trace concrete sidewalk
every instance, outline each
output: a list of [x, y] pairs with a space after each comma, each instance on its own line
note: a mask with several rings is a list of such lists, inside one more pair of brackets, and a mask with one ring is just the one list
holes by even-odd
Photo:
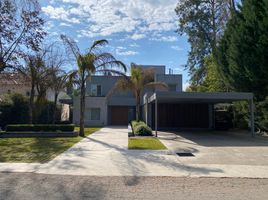
[[65, 152], [46, 164], [0, 163], [0, 172], [30, 172], [46, 174], [73, 175], [107, 176], [163, 176], [186, 177], [237, 177], [260, 178], [268, 178], [268, 166], [239, 165], [209, 164], [189, 164], [183, 159], [174, 154], [169, 151], [152, 151], [130, 150], [127, 149], [128, 141], [128, 130], [124, 127], [106, 127], [84, 139]]

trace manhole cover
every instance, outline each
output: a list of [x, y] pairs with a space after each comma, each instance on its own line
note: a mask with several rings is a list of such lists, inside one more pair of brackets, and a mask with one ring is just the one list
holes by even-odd
[[184, 153], [186, 152], [182, 153], [176, 153], [178, 156], [183, 157], [194, 157], [194, 154], [190, 153]]

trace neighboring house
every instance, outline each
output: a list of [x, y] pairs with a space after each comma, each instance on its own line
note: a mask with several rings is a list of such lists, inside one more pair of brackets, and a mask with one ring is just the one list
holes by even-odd
[[[156, 66], [142, 65], [142, 69], [149, 68], [154, 68], [156, 73], [155, 76], [155, 81], [165, 82], [169, 87], [169, 91], [164, 92], [156, 91], [147, 91], [143, 97], [142, 112], [143, 120], [149, 125], [157, 130], [157, 128], [180, 128], [211, 129], [215, 127], [214, 105], [218, 103], [223, 103], [237, 101], [249, 101], [251, 110], [251, 124], [253, 128], [254, 115], [253, 114], [253, 94], [249, 93], [199, 93], [195, 92], [191, 93], [182, 91], [182, 75], [178, 74], [166, 74], [165, 66]], [[131, 93], [117, 93], [108, 98], [107, 95], [113, 87], [116, 82], [120, 77], [116, 76], [93, 76], [90, 81], [88, 79], [86, 86], [87, 90], [85, 118], [85, 124], [89, 126], [120, 125], [127, 125], [129, 121], [135, 118], [135, 99]], [[80, 102], [79, 97], [75, 97], [73, 101], [73, 123], [79, 124]]]
[[30, 96], [31, 84], [30, 79], [20, 74], [16, 73], [0, 73], [0, 96], [7, 95], [5, 94], [18, 93], [26, 96]]
[[[31, 79], [19, 73], [1, 73], [0, 76], [0, 101], [5, 95], [10, 94], [15, 94], [15, 93], [24, 95], [24, 96], [28, 97], [30, 96], [31, 86]], [[69, 120], [69, 105], [63, 105], [62, 108], [61, 120], [64, 121]], [[47, 91], [46, 98], [50, 101], [54, 102], [54, 91], [50, 89]], [[59, 93], [57, 104], [62, 105], [60, 102], [60, 99], [66, 98], [67, 94], [63, 91]], [[37, 91], [36, 94], [37, 96]]]
[[[31, 87], [31, 79], [19, 73], [1, 73], [0, 76], [0, 96], [3, 96], [7, 94], [14, 94], [16, 93], [21, 94], [27, 97], [31, 96], [30, 95]], [[54, 101], [54, 91], [50, 89], [47, 92], [46, 98], [50, 101]], [[64, 98], [66, 95], [67, 94], [63, 91], [59, 93], [58, 102], [59, 104], [59, 99]], [[37, 91], [36, 94], [37, 96]]]

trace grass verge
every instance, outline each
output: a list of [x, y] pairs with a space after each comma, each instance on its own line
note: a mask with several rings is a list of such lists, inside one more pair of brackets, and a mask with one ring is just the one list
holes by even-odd
[[[0, 138], [0, 162], [19, 162], [30, 163], [35, 162], [42, 163], [47, 162], [51, 160], [61, 153], [65, 151], [84, 138], [80, 137], [67, 137], [65, 138]], [[85, 135], [87, 136], [99, 130], [101, 128], [85, 128]], [[77, 127], [76, 130], [80, 130]]]
[[128, 141], [128, 148], [131, 149], [149, 150], [163, 150], [168, 149], [158, 140], [160, 139], [154, 138], [129, 138]]

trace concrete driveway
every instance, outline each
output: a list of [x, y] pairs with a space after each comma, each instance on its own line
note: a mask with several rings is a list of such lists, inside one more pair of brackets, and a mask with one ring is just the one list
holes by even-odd
[[177, 152], [190, 152], [194, 154], [194, 157], [180, 158], [185, 164], [210, 164], [231, 165], [235, 165], [268, 166], [268, 138], [262, 138], [258, 137], [252, 138], [248, 132], [231, 132], [201, 131], [186, 131], [174, 132], [159, 132], [159, 137], [164, 144], [171, 150], [176, 153]]
[[[161, 141], [170, 149], [163, 151], [128, 150], [128, 131], [127, 127], [106, 127], [87, 137], [48, 163], [42, 164], [35, 163], [31, 164], [23, 163], [0, 163], [0, 172], [28, 172], [46, 174], [71, 175], [108, 176], [129, 176], [134, 177], [132, 181], [134, 182], [141, 176], [163, 176], [186, 177], [237, 177], [260, 178], [268, 178], [268, 167], [267, 162], [263, 156], [267, 156], [267, 143], [250, 139], [247, 141], [235, 140], [233, 137], [229, 138], [225, 136], [194, 136], [191, 140], [189, 132], [183, 136], [179, 136], [173, 133], [160, 133]], [[173, 153], [179, 151], [192, 151], [196, 156], [192, 158], [182, 158]], [[264, 154], [254, 159], [254, 153], [260, 153]]]

